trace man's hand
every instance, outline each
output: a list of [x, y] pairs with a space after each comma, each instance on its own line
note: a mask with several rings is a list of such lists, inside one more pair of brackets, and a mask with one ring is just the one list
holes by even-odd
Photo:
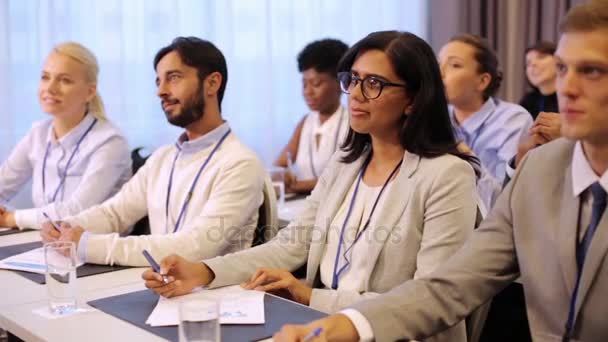
[[74, 242], [76, 251], [77, 250], [81, 237], [84, 232], [83, 228], [79, 226], [72, 227], [69, 223], [65, 222], [61, 222], [60, 227], [60, 236], [58, 241]]

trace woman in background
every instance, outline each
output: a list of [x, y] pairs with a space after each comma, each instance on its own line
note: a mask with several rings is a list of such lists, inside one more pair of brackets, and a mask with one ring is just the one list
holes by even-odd
[[527, 49], [525, 54], [526, 64], [526, 76], [528, 81], [533, 88], [533, 90], [524, 95], [519, 104], [527, 109], [535, 121], [540, 112], [544, 112], [559, 113], [556, 92], [556, 86], [555, 82], [557, 77], [556, 62], [553, 56], [557, 46], [553, 43], [545, 41], [541, 41]]
[[[44, 63], [39, 84], [38, 97], [42, 111], [48, 114], [53, 118], [35, 123], [25, 137], [20, 141], [0, 167], [0, 227], [39, 228], [43, 221], [60, 219], [70, 216], [101, 202], [113, 195], [131, 175], [131, 163], [127, 141], [118, 129], [107, 120], [102, 100], [97, 91], [98, 63], [91, 51], [78, 43], [68, 42], [55, 46]], [[6, 204], [28, 180], [32, 180], [32, 196], [34, 208], [11, 211], [6, 208]]]
[[290, 168], [285, 178], [286, 191], [294, 193], [309, 193], [315, 186], [318, 178], [331, 157], [338, 149], [348, 130], [348, 112], [340, 103], [341, 93], [337, 78], [337, 65], [348, 48], [346, 44], [338, 40], [332, 39], [325, 39], [309, 43], [298, 55], [298, 68], [302, 76], [302, 88], [304, 99], [311, 112], [300, 121], [292, 135], [288, 144], [282, 151], [274, 165]]
[[439, 60], [448, 101], [450, 105], [450, 117], [462, 150], [467, 151], [480, 159], [482, 168], [481, 175], [477, 188], [484, 208], [483, 212], [489, 212], [502, 188], [507, 163], [516, 153], [520, 136], [528, 131], [532, 124], [532, 119], [527, 111], [519, 105], [507, 102], [494, 97], [501, 84], [502, 74], [499, 70], [497, 55], [484, 39], [476, 35], [466, 34], [451, 38], [449, 42], [440, 49]]

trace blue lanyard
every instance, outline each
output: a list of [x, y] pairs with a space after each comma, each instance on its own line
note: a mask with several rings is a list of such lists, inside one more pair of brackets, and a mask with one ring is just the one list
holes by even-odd
[[368, 228], [372, 217], [380, 198], [388, 184], [403, 162], [403, 159], [398, 163], [386, 180], [376, 198], [369, 216], [362, 229], [356, 234], [355, 239], [349, 247], [345, 249], [343, 256], [346, 262], [339, 270], [337, 269], [342, 245], [344, 244], [344, 237], [346, 226], [352, 212], [361, 180], [371, 159], [371, 152], [368, 158], [367, 158], [360, 171], [352, 198], [345, 218], [342, 225], [339, 244], [335, 259], [332, 281], [332, 289], [337, 289], [340, 276], [346, 269], [350, 265], [350, 261], [347, 256], [348, 253]]
[[[229, 129], [220, 139], [204, 162], [199, 169], [193, 181], [185, 199], [181, 209], [176, 223], [173, 232], [174, 233], [177, 231], [183, 218], [185, 211], [189, 204], [193, 194], [194, 189], [199, 179], [202, 172], [205, 168], [213, 156], [229, 134], [230, 134], [231, 130]], [[168, 187], [166, 201], [166, 227], [169, 219], [169, 209], [170, 197], [172, 189], [172, 184], [174, 171], [176, 162], [179, 156], [181, 151], [177, 151], [173, 161], [168, 183]]]
[[[60, 181], [56, 188], [54, 193], [50, 202], [55, 202], [57, 198], [58, 193], [65, 183], [67, 177], [67, 173], [73, 158], [79, 149], [80, 146], [85, 137], [87, 136], [99, 119], [96, 118], [80, 138], [77, 143], [71, 155], [68, 160], [66, 165], [64, 169], [60, 174]], [[46, 186], [45, 171], [48, 157], [50, 149], [50, 140], [47, 145], [43, 160], [42, 171], [42, 189], [43, 195], [46, 199]]]
[[[318, 178], [318, 175], [314, 166], [313, 159], [313, 145], [315, 145], [316, 141], [315, 137], [314, 136], [314, 132], [311, 128], [311, 141], [309, 145], [309, 162], [314, 178]], [[334, 146], [332, 153], [332, 154], [337, 150], [339, 134], [341, 128], [343, 117], [344, 108], [342, 106], [339, 116], [339, 120], [335, 135]]]

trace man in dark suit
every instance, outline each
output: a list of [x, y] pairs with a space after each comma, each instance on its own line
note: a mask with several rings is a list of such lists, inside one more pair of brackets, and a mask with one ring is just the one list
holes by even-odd
[[370, 300], [361, 302], [333, 316], [304, 326], [286, 326], [274, 339], [281, 341], [299, 341], [319, 327], [323, 328], [322, 338], [333, 341], [369, 340], [390, 341], [401, 339], [423, 339], [460, 321], [479, 305], [487, 301], [520, 275], [524, 288], [532, 338], [536, 341], [608, 341], [608, 256], [608, 216], [605, 212], [608, 181], [608, 0], [595, 0], [573, 8], [565, 17], [560, 27], [562, 33], [556, 53], [558, 75], [557, 90], [562, 121], [561, 132], [563, 137], [533, 150], [523, 159], [511, 182], [503, 192], [492, 212], [455, 256], [427, 277], [407, 282], [387, 293]]

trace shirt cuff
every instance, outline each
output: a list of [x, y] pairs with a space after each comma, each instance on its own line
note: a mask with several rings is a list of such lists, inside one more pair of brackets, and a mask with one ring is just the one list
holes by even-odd
[[87, 244], [91, 233], [86, 231], [81, 235], [77, 248], [77, 254], [80, 261], [85, 262], [86, 262], [87, 250]]
[[515, 166], [515, 157], [513, 157], [507, 162], [505, 170], [506, 172], [507, 177], [510, 179], [514, 177], [516, 167]]
[[41, 220], [39, 210], [36, 208], [29, 209], [17, 210], [14, 212], [16, 225], [21, 229], [27, 228], [36, 229], [40, 229]]
[[354, 309], [345, 309], [337, 312], [346, 316], [352, 323], [355, 327], [359, 336], [359, 341], [364, 342], [371, 342], [374, 340], [373, 331], [371, 326], [369, 322], [364, 315]]

